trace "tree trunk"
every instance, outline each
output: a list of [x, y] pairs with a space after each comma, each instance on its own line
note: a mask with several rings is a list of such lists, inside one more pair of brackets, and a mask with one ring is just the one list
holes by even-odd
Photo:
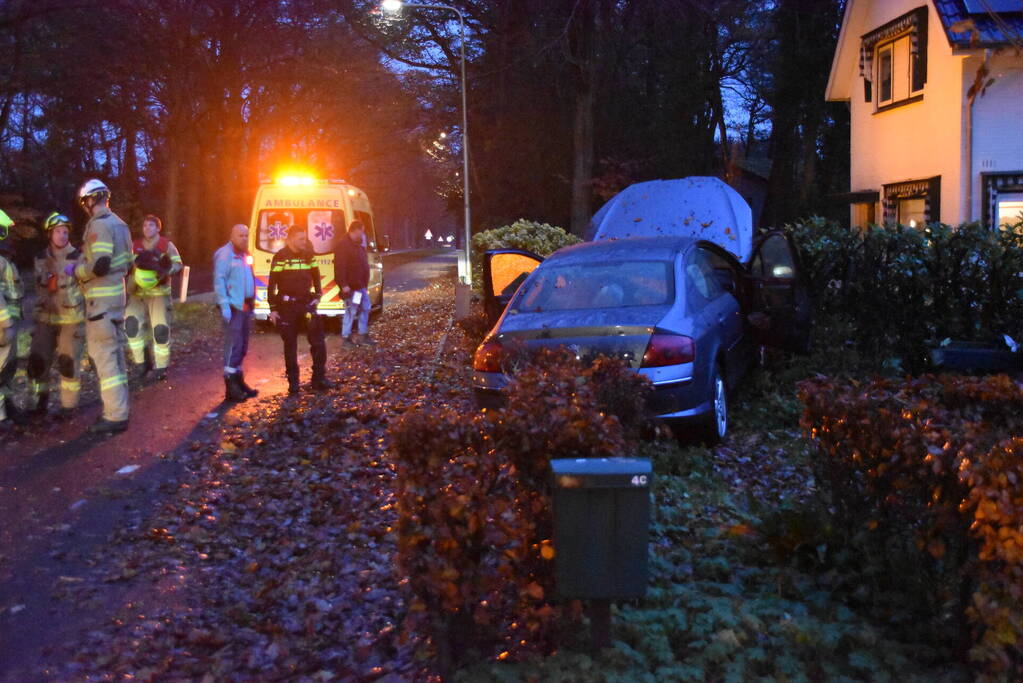
[[587, 229], [591, 215], [593, 187], [594, 141], [594, 111], [597, 68], [597, 45], [600, 28], [600, 13], [597, 8], [598, 0], [591, 0], [582, 2], [577, 32], [575, 57], [576, 64], [573, 134], [573, 165], [571, 198], [571, 232], [581, 238]]

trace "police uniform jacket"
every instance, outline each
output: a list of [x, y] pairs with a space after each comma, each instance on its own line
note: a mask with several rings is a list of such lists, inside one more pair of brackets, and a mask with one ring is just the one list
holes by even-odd
[[271, 263], [268, 291], [268, 301], [271, 311], [276, 311], [287, 305], [293, 304], [304, 305], [322, 296], [320, 273], [311, 253], [296, 253], [286, 246], [275, 254]]

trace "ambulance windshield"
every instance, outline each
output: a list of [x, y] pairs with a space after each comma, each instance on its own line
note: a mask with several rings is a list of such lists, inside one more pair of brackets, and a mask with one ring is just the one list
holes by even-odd
[[257, 247], [264, 252], [277, 253], [284, 245], [289, 225], [301, 225], [306, 228], [312, 250], [317, 254], [327, 254], [333, 252], [337, 239], [346, 232], [347, 224], [344, 211], [334, 210], [277, 209], [261, 211], [259, 215], [257, 241]]

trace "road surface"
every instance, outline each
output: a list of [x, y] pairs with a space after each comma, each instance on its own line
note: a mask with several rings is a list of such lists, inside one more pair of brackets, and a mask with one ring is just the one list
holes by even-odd
[[[21, 680], [48, 647], [80, 628], [87, 614], [55, 596], [62, 582], [74, 582], [83, 568], [82, 563], [125, 520], [147, 518], [158, 507], [164, 495], [174, 490], [183, 473], [172, 454], [216, 433], [223, 420], [243, 420], [260, 409], [259, 403], [222, 404], [223, 390], [219, 339], [201, 340], [175, 353], [168, 381], [144, 386], [132, 393], [132, 417], [128, 431], [108, 438], [89, 437], [84, 430], [100, 415], [99, 403], [84, 406], [70, 419], [61, 421], [52, 416], [32, 432], [0, 442], [0, 583], [0, 680]], [[286, 394], [280, 338], [266, 329], [253, 335], [245, 365], [247, 381], [261, 391], [261, 397]], [[454, 275], [455, 257], [453, 252], [406, 263], [385, 273], [385, 293], [395, 296], [427, 286], [433, 278]], [[107, 604], [89, 605], [89, 610], [112, 608], [126, 598], [112, 591]], [[336, 353], [340, 342], [337, 333], [328, 337], [328, 354]], [[307, 375], [310, 361], [300, 341], [300, 366]]]

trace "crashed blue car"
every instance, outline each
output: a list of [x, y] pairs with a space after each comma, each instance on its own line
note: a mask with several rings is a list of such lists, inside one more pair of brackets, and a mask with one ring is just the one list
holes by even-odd
[[714, 443], [724, 437], [729, 427], [728, 396], [754, 363], [757, 351], [766, 345], [800, 351], [807, 346], [810, 308], [793, 247], [784, 233], [771, 231], [754, 241], [749, 208], [735, 191], [715, 178], [691, 178], [634, 184], [608, 202], [592, 219], [588, 241], [562, 249], [545, 259], [521, 250], [488, 251], [484, 261], [484, 306], [494, 325], [474, 355], [473, 382], [478, 406], [499, 407], [502, 391], [509, 381], [511, 349], [565, 347], [582, 359], [604, 356], [621, 358], [655, 386], [648, 406], [652, 414]]

